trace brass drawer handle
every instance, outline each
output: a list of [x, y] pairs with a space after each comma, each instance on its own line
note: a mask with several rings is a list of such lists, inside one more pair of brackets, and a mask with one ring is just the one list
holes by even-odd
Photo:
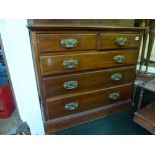
[[111, 74], [111, 79], [114, 81], [118, 81], [122, 79], [123, 77], [122, 73], [116, 73], [112, 75]]
[[128, 39], [123, 37], [118, 38], [116, 40], [116, 44], [120, 46], [123, 46], [128, 44]]
[[123, 55], [118, 55], [113, 57], [113, 61], [117, 63], [123, 63], [125, 60], [125, 56]]
[[78, 82], [76, 81], [66, 81], [68, 82], [64, 82], [63, 86], [64, 88], [69, 90], [74, 89], [78, 87]]
[[77, 46], [78, 42], [76, 39], [62, 39], [61, 41], [61, 45], [66, 48], [73, 48]]
[[77, 60], [65, 60], [64, 62], [63, 60], [63, 65], [64, 67], [69, 69], [76, 68], [78, 65], [79, 61]]
[[66, 104], [64, 108], [67, 110], [74, 110], [78, 108], [79, 106], [78, 102], [73, 102]]
[[109, 95], [110, 100], [111, 99], [115, 100], [119, 99], [120, 95], [119, 92], [115, 92]]

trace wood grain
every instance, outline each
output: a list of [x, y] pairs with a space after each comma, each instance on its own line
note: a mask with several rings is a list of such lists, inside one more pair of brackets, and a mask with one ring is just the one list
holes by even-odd
[[82, 124], [92, 121], [109, 116], [113, 114], [115, 114], [124, 111], [128, 110], [131, 106], [131, 100], [127, 100], [125, 101], [116, 103], [104, 106], [87, 111], [76, 114], [71, 115], [55, 119], [56, 120], [51, 120], [46, 122], [45, 124], [46, 134], [56, 134], [56, 132], [61, 130], [76, 126]]
[[[39, 34], [37, 35], [38, 47], [39, 52], [51, 52], [55, 51], [59, 52], [64, 51], [69, 51], [84, 50], [88, 50], [97, 49], [98, 37], [95, 33], [93, 34], [89, 33], [91, 34]], [[64, 39], [76, 39], [78, 43], [76, 47], [72, 48], [66, 48], [61, 45], [61, 40], [63, 40]]]
[[147, 130], [153, 134], [155, 134], [155, 102], [153, 102], [134, 113], [134, 116], [133, 121], [139, 125], [143, 127]]
[[[64, 73], [78, 71], [88, 70], [93, 69], [97, 69], [111, 67], [119, 66], [132, 65], [137, 63], [138, 51], [136, 50], [121, 50], [117, 51], [101, 52], [92, 51], [94, 52], [89, 52], [83, 53], [85, 52], [81, 52], [81, 54], [70, 54], [68, 55], [67, 53], [62, 55], [46, 56], [41, 56], [40, 59], [41, 71], [42, 75], [46, 75]], [[72, 69], [65, 68], [63, 65], [63, 62], [67, 60], [78, 60], [79, 62], [77, 67]], [[114, 56], [118, 56], [116, 55], [122, 55], [126, 57], [126, 58], [125, 62], [121, 63], [117, 63], [113, 61]]]
[[[50, 19], [44, 20], [37, 19], [32, 21], [28, 27], [30, 31], [33, 51], [33, 56], [36, 73], [39, 95], [41, 98], [41, 107], [43, 107], [43, 116], [46, 133], [53, 133], [60, 130], [78, 125], [119, 112], [123, 111], [129, 108], [131, 103], [131, 96], [133, 88], [133, 81], [135, 78], [135, 70], [137, 62], [139, 49], [140, 47], [141, 36], [145, 30], [145, 27], [133, 27], [133, 20], [82, 20], [81, 19], [77, 20], [74, 19], [70, 20], [54, 20]], [[62, 39], [78, 39], [78, 45], [70, 50], [62, 47], [60, 43]], [[66, 103], [74, 101], [74, 99], [78, 100], [80, 105], [77, 111], [65, 111], [64, 106]], [[79, 84], [76, 90], [66, 90], [62, 87], [63, 83], [70, 80], [77, 80]], [[75, 69], [64, 68], [63, 62], [67, 60], [78, 60], [78, 65]], [[120, 100], [112, 101], [106, 96], [113, 90], [120, 91], [121, 95]], [[122, 47], [116, 45], [116, 37], [126, 37], [128, 40], [128, 44]], [[115, 73], [120, 72], [124, 75], [122, 80], [118, 81], [112, 81], [110, 78], [111, 74]], [[113, 57], [117, 55], [122, 55], [126, 57], [125, 61], [122, 63], [117, 63], [113, 61]], [[139, 36], [139, 41], [134, 39]]]
[[[77, 93], [72, 95], [52, 98], [46, 100], [47, 102], [48, 113], [49, 119], [53, 119], [59, 117], [76, 113], [88, 110], [102, 106], [126, 100], [130, 98], [131, 98], [132, 85], [130, 84], [125, 84], [127, 85], [123, 85], [109, 88], [98, 90], [82, 93]], [[70, 103], [72, 102], [77, 102], [79, 106], [78, 107], [77, 109], [73, 110], [67, 110], [64, 108], [66, 104]], [[121, 96], [117, 99], [112, 99], [108, 96], [111, 94], [116, 92], [118, 92], [120, 95]]]
[[34, 25], [42, 25], [59, 26], [72, 26], [74, 25], [79, 27], [82, 26], [89, 26], [89, 27], [93, 25], [94, 26], [104, 26], [102, 25], [107, 26], [134, 26], [134, 24], [135, 20], [133, 19], [32, 19], [34, 20], [29, 20], [29, 23]]
[[[138, 34], [131, 34], [133, 33], [128, 34], [120, 33], [103, 33], [99, 34], [102, 36], [100, 36], [101, 40], [100, 49], [115, 49], [130, 48], [139, 48], [141, 42], [141, 38], [142, 38], [141, 34], [137, 33]], [[120, 46], [116, 44], [116, 39], [121, 37], [129, 39], [128, 40], [128, 41], [127, 45]], [[140, 39], [136, 40], [136, 38], [137, 37]]]
[[[128, 83], [133, 81], [135, 77], [135, 66], [130, 66], [132, 67], [124, 67], [113, 69], [102, 70], [86, 72], [70, 74], [67, 74], [55, 76], [44, 78], [43, 79], [44, 95], [45, 93], [46, 98], [48, 98], [61, 95], [76, 93], [81, 92], [98, 89], [101, 89], [106, 88], [112, 86], [119, 85], [124, 83]], [[78, 83], [78, 84], [77, 88], [70, 90], [65, 89], [63, 86], [64, 83], [68, 81], [77, 81]], [[116, 81], [112, 80], [111, 77], [114, 73], [115, 75], [117, 73], [121, 73], [123, 77], [120, 80]]]

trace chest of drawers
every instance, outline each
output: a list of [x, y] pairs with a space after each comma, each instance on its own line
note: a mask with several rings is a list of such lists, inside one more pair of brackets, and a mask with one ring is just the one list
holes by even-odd
[[84, 25], [80, 25], [80, 20], [70, 20], [70, 24], [62, 23], [66, 20], [58, 20], [59, 22], [55, 23], [54, 21], [49, 24], [36, 24], [29, 26], [31, 37], [35, 70], [36, 70], [36, 76], [38, 84], [38, 90], [41, 101], [41, 106], [43, 110], [44, 123], [47, 134], [51, 134], [63, 129], [71, 127], [107, 116], [119, 112], [126, 110], [130, 108], [132, 95], [133, 83], [135, 76], [135, 72], [141, 40], [144, 28], [112, 26], [104, 26], [103, 21], [97, 25], [96, 21], [90, 20]]

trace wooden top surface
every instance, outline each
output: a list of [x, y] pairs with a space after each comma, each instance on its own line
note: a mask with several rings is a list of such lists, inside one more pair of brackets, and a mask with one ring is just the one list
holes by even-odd
[[146, 121], [151, 124], [155, 127], [155, 102], [152, 103], [148, 105], [142, 109], [141, 109], [134, 114], [142, 118]]
[[105, 30], [109, 29], [124, 30], [140, 30], [140, 31], [145, 29], [145, 27], [134, 27], [134, 24], [135, 20], [133, 19], [35, 19], [31, 20], [28, 20], [28, 28], [32, 30], [39, 30], [62, 29], [71, 29], [75, 30], [78, 29], [82, 29], [87, 30], [85, 29], [98, 30]]

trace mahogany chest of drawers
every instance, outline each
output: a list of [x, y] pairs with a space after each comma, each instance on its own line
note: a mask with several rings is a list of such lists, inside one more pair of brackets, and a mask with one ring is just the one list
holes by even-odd
[[[117, 25], [115, 26], [106, 26], [107, 20], [76, 20], [67, 20], [51, 20], [50, 25], [48, 22], [28, 26], [30, 30], [33, 53], [34, 63], [36, 71], [36, 76], [38, 84], [38, 89], [41, 100], [41, 104], [43, 111], [44, 122], [46, 131], [47, 134], [51, 134], [63, 129], [67, 128], [97, 119], [119, 112], [126, 110], [131, 107], [131, 100], [132, 96], [133, 84], [140, 45], [144, 28], [138, 28], [131, 26], [127, 27], [124, 22], [124, 26]], [[45, 20], [37, 20], [41, 22]]]

